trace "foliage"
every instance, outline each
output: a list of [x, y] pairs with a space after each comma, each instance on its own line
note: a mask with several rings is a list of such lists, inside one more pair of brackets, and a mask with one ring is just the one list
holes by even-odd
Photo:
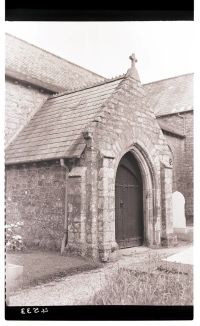
[[6, 249], [10, 251], [21, 251], [24, 247], [23, 240], [21, 236], [21, 235], [18, 234], [20, 229], [23, 225], [23, 222], [19, 222], [21, 221], [18, 222], [14, 224], [8, 224], [5, 226], [6, 232]]
[[193, 291], [193, 281], [191, 268], [188, 272], [182, 271], [181, 264], [176, 272], [165, 269], [154, 269], [154, 272], [148, 264], [146, 266], [146, 271], [142, 271], [138, 269], [132, 270], [125, 268], [119, 268], [114, 274], [107, 277], [107, 283], [105, 288], [94, 295], [91, 302], [88, 304], [97, 305], [192, 305]]

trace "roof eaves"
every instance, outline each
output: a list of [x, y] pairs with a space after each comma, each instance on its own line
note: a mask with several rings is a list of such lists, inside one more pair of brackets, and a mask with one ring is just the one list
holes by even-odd
[[194, 75], [194, 73], [187, 73], [183, 74], [176, 76], [165, 78], [151, 82], [150, 82], [143, 84], [142, 85], [144, 86], [153, 84], [163, 82], [168, 80], [180, 78], [185, 76]]
[[156, 118], [163, 118], [167, 116], [169, 116], [183, 114], [191, 112], [193, 112], [193, 106], [191, 109], [185, 110], [174, 112], [165, 113], [156, 115]]
[[162, 126], [161, 127], [162, 131], [167, 134], [171, 135], [171, 136], [183, 139], [186, 137], [185, 135], [174, 131], [166, 127]]
[[56, 93], [64, 90], [64, 88], [48, 83], [45, 82], [34, 77], [30, 76], [27, 75], [9, 68], [6, 68], [5, 71], [6, 76], [10, 77], [11, 78], [19, 80], [19, 81], [29, 83], [38, 87], [40, 87], [47, 90], [48, 91], [52, 92], [56, 92]]
[[8, 160], [6, 161], [5, 159], [5, 164], [6, 166], [13, 165], [26, 164], [38, 162], [52, 161], [56, 160], [65, 159], [78, 159], [80, 158], [83, 151], [76, 154], [72, 154], [74, 153], [64, 155], [58, 156], [53, 156], [49, 158], [36, 158], [28, 160], [15, 161], [14, 159]]

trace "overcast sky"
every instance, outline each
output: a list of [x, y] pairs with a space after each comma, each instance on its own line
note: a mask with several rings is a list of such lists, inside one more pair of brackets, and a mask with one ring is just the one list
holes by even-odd
[[138, 60], [137, 67], [142, 83], [145, 83], [182, 74], [189, 73], [194, 71], [193, 46], [193, 22], [5, 22], [5, 28], [7, 32], [45, 49], [108, 78], [116, 76], [125, 73], [130, 66], [129, 55], [134, 52]]

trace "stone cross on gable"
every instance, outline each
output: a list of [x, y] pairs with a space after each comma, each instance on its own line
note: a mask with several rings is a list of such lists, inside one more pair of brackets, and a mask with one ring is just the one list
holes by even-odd
[[135, 55], [133, 52], [133, 54], [129, 56], [129, 58], [131, 61], [131, 66], [128, 70], [126, 74], [127, 77], [130, 77], [135, 79], [136, 80], [140, 81], [140, 80], [136, 67], [135, 62], [136, 64], [137, 60]]
[[131, 66], [134, 67], [135, 67], [135, 62], [136, 64], [137, 60], [134, 53], [133, 54], [129, 56], [129, 58], [131, 61]]

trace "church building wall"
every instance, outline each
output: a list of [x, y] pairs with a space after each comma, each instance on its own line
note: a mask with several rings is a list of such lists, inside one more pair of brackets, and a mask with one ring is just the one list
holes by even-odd
[[[172, 170], [170, 164], [171, 153], [170, 153], [162, 131], [158, 125], [154, 114], [151, 108], [144, 105], [144, 90], [139, 81], [128, 79], [119, 86], [120, 90], [111, 98], [104, 111], [103, 115], [99, 117], [97, 132], [97, 141], [99, 145], [99, 150], [103, 153], [105, 157], [113, 156], [114, 159], [109, 163], [113, 167], [113, 177], [115, 178], [117, 167], [120, 160], [123, 155], [131, 149], [138, 159], [138, 162], [141, 167], [141, 171], [143, 175], [144, 191], [144, 226], [145, 240], [146, 244], [151, 246], [156, 245], [167, 244], [171, 241], [169, 239], [173, 232], [171, 220], [171, 208], [170, 199], [172, 188], [172, 180], [171, 176]], [[148, 196], [152, 196], [154, 202], [148, 201]], [[114, 198], [110, 198], [110, 202], [114, 203]], [[112, 177], [111, 167], [108, 170]], [[151, 181], [148, 181], [148, 175], [150, 175]], [[154, 188], [155, 193], [149, 189]], [[110, 197], [113, 192], [108, 192]], [[164, 184], [161, 179], [165, 180]], [[159, 208], [162, 207], [162, 212]]]
[[33, 87], [29, 85], [24, 85], [17, 81], [14, 81], [10, 79], [6, 79], [5, 90], [6, 91], [5, 98], [5, 108], [6, 106], [5, 114], [5, 142], [7, 146], [23, 127], [24, 127], [34, 114], [42, 105], [47, 98], [49, 94], [40, 91], [40, 90]]
[[[183, 193], [185, 188], [182, 177], [184, 172], [184, 163], [183, 165], [184, 159], [184, 154], [185, 140], [169, 134], [165, 134], [165, 135], [167, 142], [169, 145], [173, 155], [173, 192], [178, 191], [182, 193]], [[181, 163], [182, 161], [182, 165]]]
[[142, 197], [143, 195], [144, 245], [155, 247], [172, 245], [176, 243], [176, 237], [173, 233], [172, 206], [172, 156], [164, 135], [151, 108], [146, 106], [144, 98], [145, 93], [139, 81], [131, 77], [125, 77], [117, 87], [113, 93], [90, 123], [86, 126], [82, 133], [86, 146], [80, 158], [72, 158], [68, 160], [25, 164], [7, 165], [6, 182], [7, 203], [6, 208], [7, 224], [19, 221], [24, 221], [23, 233], [26, 244], [42, 247], [60, 249], [65, 230], [67, 234], [65, 251], [74, 252], [84, 256], [89, 256], [102, 261], [109, 261], [114, 253], [118, 252], [115, 230], [115, 181], [117, 169], [121, 159], [126, 153], [131, 152], [137, 160], [140, 168], [143, 182]]
[[193, 111], [188, 112], [182, 112], [180, 115], [176, 114], [170, 115], [160, 118], [163, 122], [173, 130], [180, 133], [185, 135], [185, 138], [182, 139], [168, 135], [165, 135], [167, 141], [173, 151], [174, 161], [173, 186], [173, 191], [180, 191], [184, 195], [185, 199], [185, 209], [187, 224], [189, 225], [193, 223]]
[[22, 236], [24, 242], [27, 247], [42, 247], [50, 249], [60, 249], [64, 228], [63, 230], [65, 206], [65, 180], [66, 170], [60, 166], [59, 160], [58, 162], [49, 162], [8, 166], [6, 170], [6, 224], [12, 223], [23, 222], [24, 224], [19, 232]]
[[193, 134], [193, 112], [189, 112], [186, 114], [182, 116], [185, 116], [185, 130], [186, 134], [185, 145], [185, 163], [184, 167], [185, 169], [183, 177], [185, 185], [185, 192], [184, 192], [186, 203], [186, 211], [187, 223], [192, 225], [193, 221], [193, 163], [194, 165], [193, 156], [193, 141], [194, 143]]
[[[99, 258], [104, 261], [108, 261], [117, 248], [115, 236], [115, 178], [118, 165], [123, 155], [130, 151], [135, 155], [141, 168], [144, 186], [143, 198], [144, 202], [145, 235], [144, 240], [146, 245], [151, 246], [170, 245], [176, 242], [176, 238], [173, 234], [172, 209], [172, 177], [171, 154], [163, 134], [152, 111], [144, 105], [144, 92], [139, 82], [127, 79], [111, 97], [99, 113], [83, 133], [86, 143], [86, 149], [77, 167], [71, 170], [68, 177], [70, 184], [68, 192], [68, 243], [66, 249], [71, 251], [75, 250], [87, 255]], [[76, 214], [77, 206], [77, 200], [79, 200], [79, 214]], [[75, 214], [77, 216], [76, 223], [74, 223]], [[78, 188], [78, 193], [72, 190]]]

